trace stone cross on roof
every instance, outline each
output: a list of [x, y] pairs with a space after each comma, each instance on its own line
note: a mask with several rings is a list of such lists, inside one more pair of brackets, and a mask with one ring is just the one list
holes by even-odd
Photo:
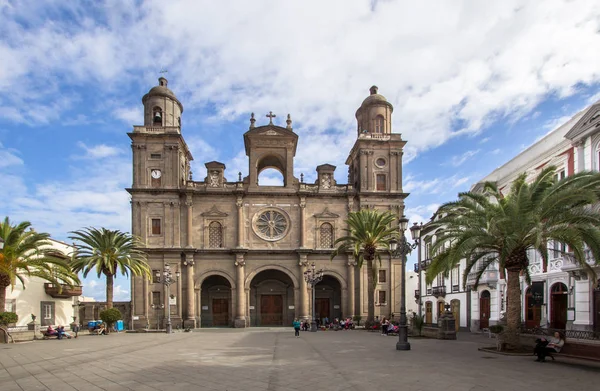
[[277, 116], [271, 112], [273, 111], [270, 111], [268, 115], [266, 115], [270, 120], [269, 124], [271, 125], [273, 124], [272, 119]]

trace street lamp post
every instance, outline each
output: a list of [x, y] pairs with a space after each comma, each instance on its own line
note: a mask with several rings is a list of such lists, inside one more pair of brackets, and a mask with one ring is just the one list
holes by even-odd
[[420, 236], [420, 231], [421, 227], [415, 223], [410, 229], [412, 237], [415, 242], [411, 243], [406, 239], [405, 232], [408, 227], [408, 220], [404, 215], [399, 220], [399, 230], [401, 234], [400, 240], [392, 239], [390, 242], [390, 248], [391, 252], [394, 257], [401, 257], [402, 265], [401, 296], [399, 334], [399, 340], [396, 345], [396, 350], [410, 350], [410, 344], [408, 341], [408, 335], [406, 311], [406, 266], [407, 256], [418, 244], [418, 239]]
[[304, 278], [307, 283], [311, 286], [312, 298], [312, 311], [311, 332], [316, 332], [317, 328], [315, 308], [315, 285], [322, 280], [323, 276], [323, 270], [321, 269], [317, 271], [314, 262], [313, 262], [308, 270], [304, 272]]
[[[420, 237], [423, 226], [422, 222], [421, 224], [414, 223], [412, 228], [410, 228], [412, 237], [415, 241], [417, 245], [418, 254], [417, 258], [418, 276], [418, 299], [417, 297], [418, 313], [419, 317], [422, 316], [422, 267], [421, 263], [422, 259], [422, 249]], [[416, 231], [414, 230], [419, 229]]]
[[176, 282], [177, 282], [180, 276], [180, 272], [178, 271], [175, 272], [175, 278], [174, 278], [169, 264], [165, 263], [163, 271], [163, 283], [166, 288], [166, 297], [167, 301], [166, 306], [167, 310], [167, 314], [166, 333], [168, 334], [172, 333], [170, 302], [169, 304], [170, 297], [169, 293], [170, 291], [169, 286]]

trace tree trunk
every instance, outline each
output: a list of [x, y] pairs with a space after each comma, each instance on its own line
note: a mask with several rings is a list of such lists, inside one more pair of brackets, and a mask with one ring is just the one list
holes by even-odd
[[114, 276], [110, 274], [106, 274], [106, 301], [107, 303], [106, 308], [108, 309], [113, 308], [113, 282]]
[[368, 313], [367, 320], [368, 324], [372, 324], [374, 321], [375, 304], [374, 301], [375, 286], [373, 276], [373, 259], [367, 259], [367, 263], [368, 285]]
[[503, 337], [508, 349], [518, 349], [520, 346], [519, 336], [521, 323], [521, 300], [520, 277], [520, 269], [513, 268], [508, 269], [507, 278], [507, 325]]
[[7, 286], [0, 285], [0, 312], [4, 312], [6, 309], [6, 292]]

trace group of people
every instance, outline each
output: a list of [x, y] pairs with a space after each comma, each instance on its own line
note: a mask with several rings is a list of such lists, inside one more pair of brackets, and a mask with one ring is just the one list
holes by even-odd
[[[386, 336], [390, 333], [397, 333], [398, 331], [399, 326], [394, 324], [389, 320], [385, 317], [384, 317], [380, 323], [379, 321], [379, 326], [381, 330], [381, 335]], [[378, 321], [377, 317], [374, 324], [377, 325]]]
[[[72, 337], [71, 333], [66, 332], [64, 326], [60, 325], [55, 329], [50, 325], [49, 325], [46, 330], [44, 334], [45, 337], [56, 337], [60, 340], [66, 337], [67, 339], [71, 339]], [[76, 333], [75, 338], [77, 338], [77, 334]]]
[[[354, 324], [351, 317], [343, 319], [345, 318], [340, 319], [336, 318], [331, 322], [326, 316], [322, 321], [319, 319], [316, 320], [317, 326], [319, 328], [324, 327], [331, 330], [346, 330], [354, 328]], [[308, 331], [310, 329], [311, 321], [307, 319], [303, 320], [300, 320], [296, 318], [293, 323], [293, 326], [295, 330], [295, 336], [299, 337], [300, 330], [304, 331]]]

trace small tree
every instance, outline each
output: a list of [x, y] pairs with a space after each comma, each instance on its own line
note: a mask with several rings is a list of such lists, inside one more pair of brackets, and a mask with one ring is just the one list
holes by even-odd
[[117, 321], [122, 319], [122, 315], [120, 311], [116, 308], [110, 308], [100, 312], [99, 316], [102, 321], [106, 324], [106, 332], [109, 334], [110, 330]]
[[2, 326], [6, 327], [10, 324], [15, 323], [18, 321], [18, 316], [16, 313], [12, 312], [0, 312], [0, 326]]
[[413, 313], [411, 318], [410, 321], [412, 325], [413, 332], [415, 332], [417, 336], [421, 336], [422, 334], [422, 330], [424, 326], [425, 322], [425, 317], [422, 315], [418, 315], [417, 313]]

